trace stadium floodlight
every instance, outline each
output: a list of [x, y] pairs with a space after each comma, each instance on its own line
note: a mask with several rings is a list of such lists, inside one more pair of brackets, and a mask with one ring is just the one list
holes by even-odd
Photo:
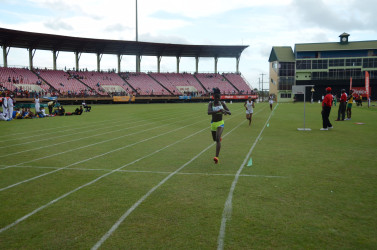
[[136, 43], [138, 40], [138, 1], [136, 0]]

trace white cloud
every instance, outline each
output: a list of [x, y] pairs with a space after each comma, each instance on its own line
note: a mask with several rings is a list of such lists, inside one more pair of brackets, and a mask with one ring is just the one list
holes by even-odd
[[[376, 26], [377, 20], [373, 15], [377, 5], [376, 0], [363, 0], [362, 2], [354, 0], [268, 0], [262, 1], [240, 0], [182, 0], [178, 1], [164, 0], [138, 0], [139, 41], [187, 44], [251, 45], [241, 54], [240, 71], [255, 88], [261, 73], [268, 74], [268, 57], [272, 46], [290, 46], [294, 48], [294, 43], [301, 43], [338, 41], [338, 35], [345, 31], [351, 34], [350, 40], [377, 40]], [[83, 0], [52, 0], [4, 1], [0, 3], [14, 6], [13, 10], [1, 10], [2, 13], [17, 17], [18, 23], [10, 23], [0, 17], [0, 26], [12, 29], [44, 33], [93, 38], [131, 40], [135, 40], [135, 0], [116, 1], [112, 0], [103, 1]], [[58, 66], [74, 67], [74, 53], [61, 53], [58, 59]], [[235, 71], [235, 59], [220, 59], [218, 67], [221, 71]], [[47, 68], [52, 65], [52, 55], [37, 52], [36, 59], [38, 65], [48, 64]], [[135, 56], [125, 56], [122, 62], [122, 70], [134, 71], [135, 66]], [[144, 57], [142, 61], [142, 69], [155, 71], [157, 67], [156, 58]], [[176, 70], [176, 58], [162, 58], [162, 69], [171, 72]], [[185, 57], [181, 62], [181, 71], [195, 71], [195, 59]], [[214, 71], [213, 59], [200, 58], [199, 67], [201, 71]], [[116, 57], [104, 55], [101, 65], [104, 69], [116, 67]], [[94, 69], [96, 65], [93, 61], [93, 55], [83, 55], [79, 65]], [[11, 49], [9, 61], [13, 64], [26, 64], [17, 55]], [[21, 13], [17, 7], [23, 5], [33, 6], [41, 11]], [[40, 13], [52, 13], [53, 17], [46, 15]]]
[[52, 19], [50, 20], [45, 22], [44, 25], [48, 28], [57, 31], [61, 30], [65, 30], [69, 31], [73, 30], [73, 27], [69, 24], [65, 22], [60, 20], [61, 19]]

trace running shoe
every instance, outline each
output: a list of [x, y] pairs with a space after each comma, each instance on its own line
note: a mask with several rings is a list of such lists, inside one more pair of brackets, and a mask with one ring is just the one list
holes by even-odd
[[214, 157], [213, 159], [215, 164], [218, 164], [219, 160], [218, 157]]

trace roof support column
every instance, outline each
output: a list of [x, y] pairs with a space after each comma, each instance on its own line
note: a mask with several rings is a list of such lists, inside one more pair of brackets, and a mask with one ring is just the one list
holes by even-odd
[[100, 64], [103, 54], [97, 53], [97, 72], [100, 72], [101, 71]]
[[160, 72], [160, 68], [162, 56], [157, 56], [157, 70], [159, 74]]
[[75, 70], [78, 71], [79, 71], [79, 61], [81, 56], [81, 52], [76, 51], [75, 54], [75, 62], [76, 66]]
[[240, 57], [236, 57], [236, 73], [239, 74], [239, 67]]
[[33, 58], [35, 54], [36, 50], [36, 49], [29, 48], [28, 51], [29, 49], [29, 66], [30, 70], [33, 70]]
[[218, 57], [214, 57], [214, 73], [215, 73], [219, 72], [217, 71], [218, 61]]
[[199, 56], [195, 57], [196, 61], [196, 69], [195, 73], [198, 73], [199, 63], [199, 57], [197, 57]]
[[140, 68], [141, 65], [141, 56], [140, 55], [136, 55], [136, 72], [139, 73], [140, 71], [141, 66]]
[[117, 55], [118, 61], [118, 73], [122, 72], [121, 71], [121, 64], [122, 56], [124, 56], [119, 54]]
[[10, 48], [10, 47], [8, 48], [4, 45], [2, 46], [3, 50], [3, 64], [5, 65], [2, 65], [6, 68], [8, 67], [7, 58]]
[[53, 50], [53, 70], [57, 70], [57, 58], [59, 54], [59, 51]]
[[176, 57], [177, 61], [177, 73], [179, 73], [179, 69], [181, 57], [178, 56]]

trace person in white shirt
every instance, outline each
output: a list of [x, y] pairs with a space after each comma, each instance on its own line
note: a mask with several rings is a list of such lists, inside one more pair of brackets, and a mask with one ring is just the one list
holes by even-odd
[[35, 98], [34, 97], [35, 108], [35, 112], [38, 113], [40, 112], [40, 102], [39, 97], [37, 94]]
[[249, 126], [251, 126], [253, 110], [254, 107], [255, 109], [255, 106], [254, 101], [253, 101], [251, 96], [249, 96], [244, 105], [244, 106], [246, 109], [246, 119], [249, 120]]
[[3, 93], [2, 102], [2, 106], [3, 112], [2, 110], [3, 116], [4, 118], [5, 116], [8, 120], [8, 100], [6, 92]]
[[14, 101], [14, 97], [12, 94], [8, 100], [8, 119], [12, 120], [13, 118], [13, 111], [15, 100]]

